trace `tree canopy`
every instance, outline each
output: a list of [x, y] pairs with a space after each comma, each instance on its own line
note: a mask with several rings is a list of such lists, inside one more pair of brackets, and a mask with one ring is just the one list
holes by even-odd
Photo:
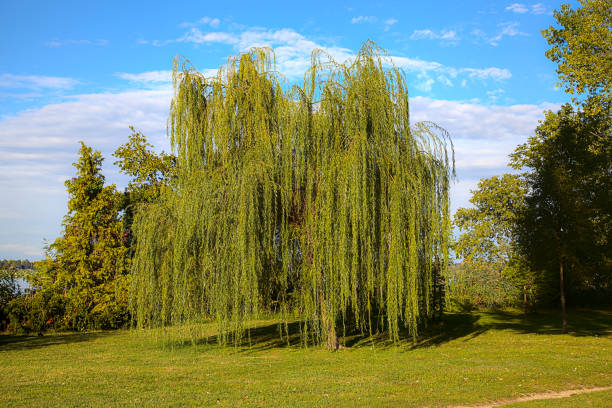
[[460, 235], [454, 246], [455, 253], [467, 262], [474, 264], [483, 263], [491, 264], [496, 269], [501, 272], [515, 255], [514, 243], [516, 222], [524, 206], [526, 187], [524, 182], [517, 175], [505, 174], [500, 177], [496, 176], [480, 180], [477, 189], [472, 191], [470, 202], [474, 207], [470, 208], [459, 208], [454, 217], [454, 223], [461, 231], [466, 231]]
[[452, 300], [464, 309], [470, 306], [501, 307], [512, 306], [518, 303], [519, 288], [523, 293], [523, 307], [527, 308], [529, 299], [533, 298], [534, 288], [534, 278], [528, 269], [516, 242], [518, 221], [525, 207], [526, 183], [519, 175], [509, 174], [479, 180], [478, 188], [472, 191], [470, 202], [474, 207], [457, 209], [454, 218], [454, 225], [459, 228], [460, 234], [453, 246], [456, 256], [461, 258], [461, 264], [454, 269], [450, 286]]
[[565, 88], [566, 92], [578, 96], [585, 95], [589, 98], [594, 98], [598, 102], [588, 104], [586, 109], [598, 113], [602, 110], [609, 112], [612, 95], [610, 76], [612, 69], [612, 0], [579, 0], [581, 6], [573, 10], [569, 4], [563, 4], [560, 9], [554, 12], [558, 27], [551, 26], [542, 32], [551, 47], [546, 53], [547, 57], [558, 64], [557, 71], [561, 83]]
[[139, 325], [164, 325], [216, 318], [224, 341], [240, 341], [244, 321], [257, 315], [259, 311], [277, 308], [288, 318], [300, 318], [304, 342], [326, 342], [329, 348], [337, 348], [341, 328], [352, 327], [367, 332], [388, 329], [391, 338], [398, 339], [400, 329], [406, 326], [413, 337], [440, 304], [442, 295], [437, 283], [448, 267], [449, 217], [449, 185], [453, 169], [452, 147], [446, 132], [431, 123], [410, 124], [407, 87], [403, 76], [376, 46], [368, 42], [350, 63], [340, 64], [321, 51], [313, 51], [311, 68], [306, 72], [303, 86], [290, 87], [274, 68], [274, 55], [270, 49], [257, 49], [233, 58], [210, 79], [199, 73], [186, 60], [176, 59], [173, 72], [175, 92], [168, 121], [169, 136], [178, 161], [176, 185], [164, 193], [159, 201], [140, 208], [134, 227], [138, 240], [133, 269], [133, 313]]
[[[609, 287], [612, 282], [612, 243], [610, 239], [612, 228], [612, 161], [612, 149], [610, 119], [600, 115], [585, 115], [565, 104], [558, 113], [548, 112], [545, 119], [536, 130], [536, 134], [523, 145], [519, 145], [511, 156], [514, 168], [526, 170], [524, 175], [529, 189], [526, 199], [526, 208], [519, 222], [519, 240], [534, 269], [550, 272], [557, 270], [560, 262], [564, 262], [570, 285], [570, 294], [589, 289], [595, 291]], [[553, 276], [548, 278], [549, 282], [559, 282]]]

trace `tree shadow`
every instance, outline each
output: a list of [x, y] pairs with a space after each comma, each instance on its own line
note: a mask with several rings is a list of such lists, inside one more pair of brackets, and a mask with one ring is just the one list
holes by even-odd
[[[535, 313], [524, 314], [515, 312], [498, 311], [494, 312], [481, 312], [482, 318], [480, 324], [488, 330], [492, 329], [499, 330], [510, 330], [516, 333], [523, 334], [536, 334], [559, 335], [563, 334], [561, 328], [561, 316], [560, 312], [552, 310], [546, 310]], [[567, 314], [568, 330], [566, 334], [575, 337], [600, 336], [612, 336], [612, 311], [600, 310], [578, 310], [569, 310]]]
[[[547, 310], [536, 313], [525, 314], [520, 312], [498, 311], [445, 314], [443, 318], [426, 329], [415, 344], [410, 348], [418, 348], [436, 346], [456, 339], [471, 340], [490, 330], [503, 331], [509, 331], [519, 334], [533, 334], [562, 335], [560, 312]], [[577, 337], [585, 337], [589, 336], [600, 337], [612, 336], [612, 312], [600, 310], [574, 310], [568, 312], [568, 331], [566, 335]]]
[[[389, 336], [388, 332], [370, 334], [353, 331], [339, 336], [340, 344], [347, 348], [374, 347], [380, 348], [399, 347], [408, 350], [420, 348], [435, 347], [454, 340], [470, 341], [491, 330], [506, 331], [521, 334], [534, 334], [561, 335], [561, 320], [559, 311], [542, 311], [537, 313], [525, 314], [521, 312], [501, 311], [491, 311], [487, 312], [457, 313], [446, 313], [441, 319], [431, 322], [422, 331], [417, 339], [413, 340], [407, 329], [399, 332], [399, 341], [394, 342]], [[295, 321], [288, 324], [288, 333], [281, 338], [279, 331], [279, 324], [266, 324], [251, 328], [244, 336], [236, 349], [241, 352], [261, 351], [276, 348], [299, 347], [304, 345], [300, 332], [301, 322]], [[568, 310], [568, 335], [577, 337], [590, 336], [612, 336], [612, 311], [598, 310]], [[198, 345], [220, 345], [220, 339], [215, 335], [196, 340]], [[184, 346], [193, 343], [184, 341]], [[315, 345], [311, 340], [308, 345]], [[229, 333], [231, 338], [235, 333]]]
[[[238, 352], [260, 351], [278, 348], [298, 348], [304, 344], [300, 330], [302, 322], [296, 321], [286, 323], [281, 323], [265, 324], [253, 327], [250, 327], [239, 333], [234, 331], [227, 333], [224, 340], [220, 335], [205, 336], [195, 339], [188, 339], [176, 341], [171, 341], [171, 346], [175, 348], [198, 346], [210, 347], [221, 346], [234, 347]], [[238, 342], [233, 341], [238, 337]]]
[[[561, 335], [561, 320], [559, 311], [541, 311], [537, 313], [525, 314], [520, 312], [498, 311], [488, 312], [448, 313], [421, 330], [421, 335], [414, 341], [407, 330], [400, 331], [399, 341], [392, 341], [387, 332], [369, 334], [352, 331], [340, 334], [340, 344], [347, 348], [375, 347], [380, 348], [398, 347], [407, 351], [419, 348], [435, 347], [454, 340], [469, 341], [490, 330], [505, 331], [521, 334]], [[194, 339], [173, 339], [167, 344], [174, 348], [205, 346], [199, 350], [212, 350], [215, 346], [234, 345], [237, 352], [254, 352], [272, 349], [302, 348], [305, 344], [301, 331], [303, 321], [292, 321], [287, 323], [274, 323], [264, 322], [243, 332], [237, 345], [231, 341], [239, 334], [233, 331], [228, 334], [229, 342], [225, 342], [217, 335], [204, 336]], [[114, 330], [94, 332], [47, 334], [43, 336], [28, 336], [0, 335], [0, 350], [20, 350], [33, 349], [56, 345], [86, 342], [115, 334]], [[568, 315], [568, 335], [577, 337], [590, 336], [612, 337], [612, 311], [602, 310], [569, 310]], [[310, 339], [306, 342], [306, 346], [318, 346]]]
[[49, 346], [88, 342], [103, 337], [113, 335], [114, 331], [102, 331], [98, 332], [68, 333], [46, 334], [42, 336], [24, 335], [0, 335], [0, 350], [28, 350], [47, 347]]

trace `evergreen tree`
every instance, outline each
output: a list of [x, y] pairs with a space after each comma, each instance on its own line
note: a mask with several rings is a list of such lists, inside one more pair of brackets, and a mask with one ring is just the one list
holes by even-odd
[[124, 231], [119, 217], [116, 191], [114, 185], [104, 186], [104, 177], [101, 173], [102, 157], [100, 152], [93, 150], [81, 142], [78, 161], [74, 165], [78, 174], [65, 183], [69, 195], [68, 212], [63, 221], [63, 234], [49, 246], [46, 260], [39, 264], [40, 273], [34, 283], [36, 288], [42, 291], [51, 291], [64, 298], [65, 307], [64, 326], [73, 329], [100, 328], [110, 328], [119, 327], [127, 321], [127, 311], [129, 279], [124, 241]]

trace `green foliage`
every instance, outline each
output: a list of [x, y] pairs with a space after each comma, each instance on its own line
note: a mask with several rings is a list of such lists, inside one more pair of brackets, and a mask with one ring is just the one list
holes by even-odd
[[302, 319], [303, 342], [323, 342], [335, 349], [340, 331], [350, 326], [365, 332], [387, 329], [395, 340], [404, 326], [415, 337], [419, 326], [434, 314], [442, 299], [436, 283], [447, 270], [449, 233], [448, 198], [451, 167], [447, 133], [430, 123], [409, 124], [408, 95], [404, 78], [396, 68], [383, 69], [386, 59], [372, 43], [366, 44], [351, 64], [341, 65], [319, 50], [314, 52], [303, 86], [287, 89], [274, 69], [271, 49], [256, 49], [232, 59], [212, 78], [205, 78], [187, 63], [176, 59], [173, 73], [175, 93], [168, 122], [169, 133], [178, 162], [176, 186], [163, 192], [160, 200], [139, 210], [134, 225], [138, 243], [133, 268], [133, 306], [138, 325], [167, 325], [213, 318], [218, 322], [224, 341], [240, 339], [244, 322], [276, 304], [286, 316], [294, 312]]
[[463, 259], [462, 267], [454, 268], [451, 278], [450, 293], [451, 301], [457, 304], [468, 304], [472, 307], [491, 307], [514, 306], [518, 301], [519, 287], [523, 294], [523, 301], [527, 307], [527, 292], [532, 295], [535, 289], [535, 279], [528, 268], [516, 246], [517, 221], [525, 207], [526, 183], [518, 176], [510, 173], [485, 179], [481, 179], [476, 190], [472, 190], [471, 208], [459, 208], [454, 217], [454, 225], [462, 232], [453, 246], [456, 255]]
[[519, 146], [511, 156], [514, 168], [527, 170], [524, 176], [528, 184], [529, 192], [526, 201], [526, 208], [519, 222], [519, 240], [522, 249], [533, 268], [546, 274], [549, 284], [558, 287], [558, 274], [560, 262], [564, 264], [568, 280], [568, 293], [576, 295], [581, 292], [610, 293], [612, 281], [612, 176], [612, 166], [611, 119], [606, 115], [586, 115], [581, 112], [575, 112], [571, 106], [565, 104], [558, 113], [548, 112], [544, 121], [536, 130], [536, 135], [530, 138], [527, 143]]
[[[0, 331], [4, 331], [9, 327], [11, 310], [10, 304], [15, 299], [23, 295], [23, 285], [31, 274], [34, 264], [27, 260], [0, 260]], [[19, 284], [21, 280], [22, 285]]]
[[609, 112], [612, 95], [610, 76], [612, 69], [612, 0], [580, 0], [581, 7], [574, 10], [569, 4], [562, 5], [560, 10], [554, 12], [559, 27], [551, 26], [542, 32], [551, 47], [546, 53], [547, 57], [558, 64], [557, 72], [562, 85], [568, 93], [576, 95], [584, 95], [597, 101], [586, 106], [586, 110], [594, 113]]
[[19, 295], [19, 290], [14, 272], [0, 269], [0, 331], [4, 331], [7, 327], [9, 320], [8, 303]]
[[64, 317], [66, 308], [66, 298], [60, 294], [55, 293], [50, 290], [41, 290], [36, 292], [24, 294], [16, 297], [9, 302], [7, 306], [10, 324], [9, 327], [12, 333], [40, 333], [49, 329], [65, 329]]
[[21, 260], [9, 260], [5, 259], [0, 261], [0, 271], [9, 270], [30, 270], [34, 268], [34, 263], [30, 261], [25, 259]]
[[500, 274], [500, 271], [488, 263], [483, 263], [476, 265], [467, 262], [460, 264], [454, 265], [450, 268], [448, 290], [449, 291], [450, 309], [461, 311], [470, 311], [475, 309], [488, 310], [499, 309], [517, 306], [519, 304], [520, 288], [515, 285], [513, 281], [504, 275]]
[[117, 196], [114, 185], [104, 187], [104, 177], [100, 172], [103, 159], [100, 153], [81, 143], [79, 162], [74, 163], [78, 175], [65, 183], [70, 197], [68, 204], [68, 212], [63, 221], [64, 230], [62, 236], [49, 246], [47, 258], [36, 266], [39, 271], [32, 279], [33, 286], [44, 299], [57, 295], [62, 296], [65, 309], [62, 326], [73, 329], [120, 327], [128, 318], [127, 310], [129, 279], [123, 228], [118, 216]]
[[121, 217], [129, 251], [130, 259], [133, 255], [136, 243], [132, 228], [134, 218], [137, 208], [140, 204], [152, 203], [158, 200], [164, 189], [168, 187], [176, 175], [176, 157], [170, 154], [163, 153], [157, 154], [152, 150], [153, 146], [147, 142], [146, 137], [140, 132], [131, 127], [132, 132], [127, 142], [119, 147], [113, 155], [118, 159], [113, 163], [119, 167], [121, 172], [131, 177], [130, 182], [122, 195], [120, 208], [122, 212]]
[[126, 190], [132, 195], [137, 196], [130, 201], [137, 202], [143, 202], [149, 203], [156, 200], [159, 196], [163, 187], [169, 184], [170, 180], [174, 177], [176, 165], [176, 157], [172, 155], [164, 153], [157, 154], [152, 150], [153, 146], [147, 142], [146, 137], [140, 132], [131, 127], [132, 132], [127, 142], [119, 147], [113, 155], [118, 159], [113, 163], [119, 167], [121, 172], [131, 177], [131, 180]]
[[476, 190], [471, 190], [472, 196], [469, 202], [475, 207], [469, 208], [459, 208], [454, 217], [454, 225], [466, 233], [461, 234], [453, 247], [458, 257], [464, 258], [465, 262], [475, 265], [485, 263], [490, 265], [495, 269], [502, 271], [514, 255], [513, 240], [517, 217], [524, 207], [524, 202], [526, 191], [525, 183], [517, 175], [505, 174], [500, 177], [496, 176], [486, 179], [481, 179]]

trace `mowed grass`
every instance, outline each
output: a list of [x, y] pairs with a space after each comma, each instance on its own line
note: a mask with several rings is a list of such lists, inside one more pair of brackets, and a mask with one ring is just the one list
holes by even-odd
[[[215, 344], [213, 323], [202, 328], [211, 336], [195, 345], [176, 343], [171, 347], [157, 339], [153, 331], [130, 331], [54, 334], [38, 337], [0, 336], [0, 406], [282, 406], [299, 407], [322, 406], [346, 407], [363, 406], [447, 406], [469, 404], [519, 397], [526, 394], [589, 387], [612, 385], [612, 312], [585, 310], [569, 313], [570, 334], [559, 334], [559, 315], [551, 313], [524, 316], [519, 313], [494, 313], [448, 314], [415, 345], [410, 342], [390, 346], [384, 339], [348, 338], [346, 349], [330, 352], [319, 347], [304, 348], [279, 341], [275, 321], [256, 321], [249, 347], [222, 347]], [[538, 401], [516, 404], [517, 407], [562, 406], [612, 406], [611, 391], [579, 395], [560, 400]]]

